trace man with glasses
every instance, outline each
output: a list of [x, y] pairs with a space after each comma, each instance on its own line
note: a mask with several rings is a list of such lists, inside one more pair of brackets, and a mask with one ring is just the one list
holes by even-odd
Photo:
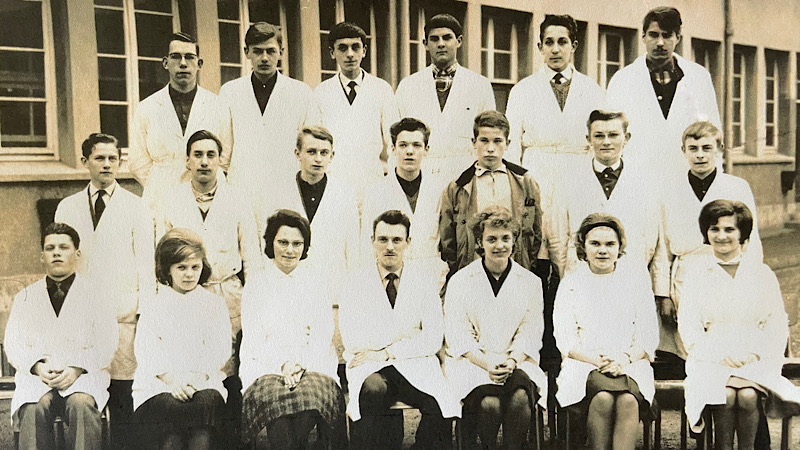
[[219, 136], [223, 144], [222, 167], [226, 168], [230, 152], [230, 139], [226, 111], [215, 94], [199, 86], [197, 80], [203, 61], [199, 56], [199, 47], [192, 37], [184, 33], [176, 33], [171, 36], [167, 54], [162, 60], [162, 65], [169, 74], [169, 84], [142, 101], [136, 110], [130, 131], [129, 167], [134, 176], [144, 188], [143, 197], [151, 208], [155, 207], [157, 201], [168, 187], [178, 184], [186, 171], [184, 151], [188, 137], [198, 130], [206, 129]]

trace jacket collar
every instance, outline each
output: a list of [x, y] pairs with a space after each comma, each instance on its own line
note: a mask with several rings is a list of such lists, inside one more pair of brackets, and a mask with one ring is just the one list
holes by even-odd
[[[476, 168], [475, 163], [468, 168], [457, 178], [455, 182], [458, 187], [463, 187], [471, 181], [475, 176]], [[503, 159], [503, 163], [508, 171], [515, 175], [520, 176], [524, 175], [527, 171], [527, 169]]]

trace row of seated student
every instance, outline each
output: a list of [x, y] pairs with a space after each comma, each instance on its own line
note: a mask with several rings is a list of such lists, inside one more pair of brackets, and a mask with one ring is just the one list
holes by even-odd
[[[402, 416], [387, 414], [397, 400], [418, 408], [422, 415], [415, 440], [421, 448], [447, 448], [452, 443], [448, 418], [461, 417], [466, 442], [495, 448], [499, 427], [503, 427], [503, 448], [524, 448], [536, 403], [546, 406], [547, 382], [538, 360], [544, 330], [542, 281], [511, 258], [521, 225], [507, 208], [491, 205], [470, 220], [480, 257], [450, 277], [442, 309], [436, 275], [419, 261], [403, 258], [410, 241], [411, 220], [399, 210], [385, 211], [372, 222], [374, 262], [347, 276], [338, 322], [344, 344], [349, 396], [347, 405], [339, 382], [329, 288], [306, 263], [312, 232], [309, 222], [297, 212], [282, 209], [269, 217], [265, 235], [268, 264], [247, 284], [242, 300], [241, 376], [243, 389], [241, 443], [250, 443], [265, 429], [271, 448], [305, 448], [311, 429], [318, 428], [318, 439], [334, 448], [348, 448], [345, 414], [353, 421], [349, 439], [353, 449], [400, 448], [403, 437]], [[761, 413], [800, 413], [800, 390], [780, 375], [789, 324], [776, 277], [765, 264], [742, 256], [754, 222], [749, 207], [738, 201], [716, 200], [702, 207], [698, 221], [706, 245], [688, 261], [678, 324], [686, 350], [685, 410], [693, 430], [703, 430], [702, 410], [712, 409], [720, 447], [732, 448], [735, 434], [741, 448], [752, 448]], [[579, 266], [560, 283], [554, 310], [555, 337], [564, 357], [554, 398], [575, 417], [584, 417], [591, 448], [635, 449], [639, 418], [649, 418], [655, 389], [651, 363], [659, 339], [649, 272], [627, 256], [626, 231], [618, 218], [605, 213], [592, 213], [583, 220], [576, 237]], [[53, 448], [53, 415], [64, 415], [70, 448], [99, 448], [101, 408], [109, 398], [109, 369], [119, 337], [114, 314], [98, 281], [76, 275], [81, 241], [75, 228], [56, 222], [44, 230], [42, 258], [47, 276], [16, 295], [6, 330], [6, 352], [17, 371], [12, 410], [21, 448]], [[142, 303], [134, 347], [138, 362], [133, 381], [135, 443], [133, 448], [211, 448], [225, 420], [225, 366], [231, 356], [230, 322], [225, 299], [202, 286], [212, 272], [201, 238], [188, 229], [174, 228], [161, 237], [154, 255], [159, 292]], [[445, 340], [443, 363], [436, 357]]]

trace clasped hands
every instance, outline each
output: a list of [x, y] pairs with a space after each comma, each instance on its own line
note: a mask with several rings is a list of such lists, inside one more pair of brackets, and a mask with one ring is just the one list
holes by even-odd
[[598, 367], [599, 372], [616, 377], [624, 374], [624, 368], [630, 364], [631, 360], [628, 354], [624, 353], [608, 353], [600, 351], [591, 363]]
[[284, 384], [288, 389], [292, 390], [296, 388], [299, 383], [301, 378], [305, 371], [305, 369], [299, 364], [292, 361], [288, 361], [282, 365], [281, 370]]
[[47, 360], [37, 362], [34, 366], [33, 371], [45, 385], [53, 389], [61, 390], [65, 390], [72, 386], [77, 379], [83, 374], [83, 369], [72, 366], [63, 367], [54, 365]]
[[487, 352], [485, 355], [487, 370], [491, 381], [496, 384], [504, 384], [508, 378], [517, 367], [517, 361], [509, 357], [507, 353], [493, 353]]
[[191, 371], [185, 372], [169, 372], [158, 376], [170, 389], [171, 396], [176, 399], [182, 402], [186, 402], [192, 399], [193, 395], [199, 390], [198, 388], [208, 379], [207, 375], [199, 372]]
[[756, 354], [744, 352], [739, 354], [730, 355], [726, 357], [722, 360], [722, 363], [727, 366], [733, 368], [739, 368], [748, 364], [750, 364], [760, 360], [760, 357]]

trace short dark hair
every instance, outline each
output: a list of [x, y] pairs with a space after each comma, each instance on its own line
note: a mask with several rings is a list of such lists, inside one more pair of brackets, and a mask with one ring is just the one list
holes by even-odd
[[373, 220], [372, 227], [373, 232], [372, 236], [374, 240], [375, 231], [378, 223], [383, 222], [389, 225], [403, 225], [406, 229], [406, 238], [410, 237], [410, 232], [411, 222], [408, 216], [398, 210], [389, 210], [380, 214], [378, 217]]
[[600, 121], [607, 121], [617, 119], [621, 119], [623, 126], [623, 131], [627, 133], [629, 122], [624, 112], [618, 111], [597, 110], [593, 110], [590, 114], [587, 123], [587, 133], [591, 133], [591, 126], [593, 122]]
[[76, 249], [79, 249], [80, 241], [80, 237], [78, 233], [74, 228], [67, 224], [58, 222], [55, 222], [48, 225], [43, 231], [41, 237], [41, 247], [44, 248], [44, 241], [47, 236], [59, 234], [66, 235], [70, 237]]
[[680, 12], [675, 7], [661, 6], [649, 11], [644, 17], [642, 33], [644, 34], [652, 23], [653, 22], [657, 22], [662, 31], [673, 32], [676, 34], [680, 34], [682, 23]]
[[715, 200], [705, 205], [701, 210], [698, 220], [705, 245], [710, 243], [707, 236], [709, 228], [717, 223], [720, 217], [729, 216], [733, 216], [740, 233], [739, 244], [744, 244], [750, 237], [753, 227], [754, 219], [751, 211], [743, 202], [722, 199]]
[[335, 42], [340, 39], [351, 38], [360, 38], [363, 45], [367, 46], [367, 36], [364, 30], [356, 24], [349, 22], [341, 22], [334, 25], [331, 29], [328, 36], [328, 45], [330, 49], [334, 49]]
[[473, 137], [477, 139], [479, 132], [479, 128], [484, 127], [502, 129], [507, 140], [510, 133], [510, 123], [504, 114], [495, 110], [488, 110], [480, 113], [474, 118], [473, 133]]
[[269, 40], [273, 38], [276, 38], [278, 45], [283, 48], [282, 35], [278, 26], [264, 22], [257, 22], [250, 26], [245, 35], [245, 47], [258, 44]]
[[121, 150], [119, 147], [117, 138], [112, 135], [103, 133], [92, 133], [83, 142], [81, 148], [83, 157], [89, 159], [95, 146], [100, 143], [107, 143], [112, 144], [118, 149], [118, 156], [121, 156]]
[[159, 283], [164, 285], [171, 286], [173, 281], [170, 272], [172, 265], [179, 263], [188, 258], [195, 257], [201, 257], [203, 266], [198, 284], [202, 285], [210, 278], [212, 271], [206, 256], [206, 251], [200, 237], [191, 230], [183, 228], [174, 228], [165, 233], [158, 243], [155, 251], [156, 259], [156, 277]]
[[575, 20], [569, 15], [555, 15], [547, 14], [540, 26], [539, 38], [541, 43], [543, 42], [546, 29], [551, 26], [561, 26], [567, 28], [570, 40], [574, 43], [577, 39], [578, 28]]
[[423, 135], [425, 144], [427, 147], [430, 134], [430, 128], [425, 123], [418, 119], [409, 117], [406, 117], [395, 123], [390, 127], [390, 132], [392, 144], [395, 145], [399, 134], [404, 131], [409, 132], [421, 131]]
[[722, 132], [715, 125], [707, 121], [697, 121], [688, 126], [683, 133], [681, 141], [681, 147], [685, 152], [685, 142], [687, 138], [691, 138], [698, 140], [708, 136], [714, 137], [716, 141], [717, 147], [720, 151], [724, 148]]
[[509, 229], [512, 233], [513, 239], [515, 242], [520, 232], [521, 226], [518, 220], [516, 220], [510, 210], [502, 206], [490, 206], [481, 211], [473, 216], [470, 227], [476, 242], [476, 252], [483, 257], [484, 251], [481, 245], [483, 233], [487, 227], [500, 228], [504, 228]]
[[456, 18], [449, 14], [438, 14], [433, 17], [425, 24], [424, 29], [425, 39], [427, 39], [431, 30], [439, 28], [447, 28], [453, 31], [456, 37], [462, 36], [463, 32], [462, 26]]
[[578, 231], [575, 236], [576, 252], [579, 260], [586, 261], [587, 257], [585, 248], [586, 244], [586, 237], [592, 229], [605, 226], [610, 228], [615, 231], [619, 242], [619, 250], [618, 255], [621, 256], [625, 254], [625, 250], [627, 243], [624, 228], [618, 218], [606, 213], [592, 213], [582, 221]]
[[296, 143], [296, 150], [302, 150], [303, 139], [304, 135], [310, 135], [317, 139], [328, 141], [333, 147], [333, 137], [329, 130], [322, 126], [305, 126], [298, 133]]
[[210, 131], [206, 130], [198, 130], [190, 136], [187, 142], [186, 149], [186, 155], [189, 156], [190, 154], [192, 145], [196, 142], [204, 140], [213, 140], [216, 144], [220, 156], [222, 152], [222, 143], [216, 135]]
[[181, 32], [177, 32], [172, 34], [168, 43], [167, 44], [167, 54], [169, 51], [169, 44], [174, 41], [177, 41], [191, 43], [195, 45], [195, 51], [198, 56], [200, 55], [199, 45], [193, 37], [187, 33]]
[[264, 235], [265, 243], [265, 247], [264, 252], [269, 259], [274, 259], [275, 255], [274, 250], [274, 240], [277, 233], [282, 226], [299, 229], [304, 239], [303, 251], [300, 260], [306, 260], [311, 240], [311, 230], [309, 221], [298, 213], [292, 210], [284, 209], [279, 209], [268, 218]]

